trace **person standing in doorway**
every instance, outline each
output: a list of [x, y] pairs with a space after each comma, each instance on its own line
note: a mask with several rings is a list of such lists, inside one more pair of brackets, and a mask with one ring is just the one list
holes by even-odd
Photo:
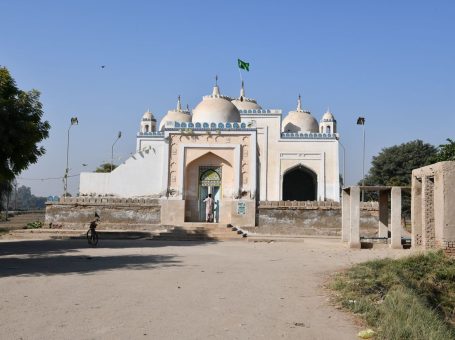
[[209, 194], [207, 198], [202, 201], [206, 203], [206, 222], [213, 222], [213, 209], [214, 201], [211, 194]]

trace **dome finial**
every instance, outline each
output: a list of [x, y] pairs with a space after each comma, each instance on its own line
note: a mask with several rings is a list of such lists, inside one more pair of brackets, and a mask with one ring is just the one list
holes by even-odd
[[181, 106], [181, 97], [182, 96], [178, 95], [177, 110], [178, 111], [182, 111]]
[[245, 97], [244, 82], [242, 79], [241, 85], [240, 98], [243, 99], [241, 98]]
[[297, 111], [302, 111], [301, 104], [301, 96], [299, 93], [298, 98]]
[[212, 92], [212, 97], [220, 97], [220, 93], [219, 88], [217, 83], [218, 79], [218, 77], [216, 74], [215, 81], [215, 85]]

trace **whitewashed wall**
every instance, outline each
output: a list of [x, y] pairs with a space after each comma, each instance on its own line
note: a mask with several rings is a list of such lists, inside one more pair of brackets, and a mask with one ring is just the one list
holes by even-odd
[[163, 166], [162, 165], [166, 160], [163, 159], [163, 150], [168, 145], [161, 141], [150, 143], [150, 147], [143, 151], [138, 152], [129, 158], [111, 173], [81, 173], [80, 180], [80, 195], [112, 195], [120, 197], [131, 197], [157, 195], [162, 195]]

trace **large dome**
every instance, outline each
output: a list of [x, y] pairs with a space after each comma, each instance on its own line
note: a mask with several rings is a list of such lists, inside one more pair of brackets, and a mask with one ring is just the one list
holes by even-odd
[[238, 110], [235, 105], [231, 102], [229, 97], [225, 97], [220, 95], [219, 89], [216, 84], [213, 89], [212, 95], [208, 96], [204, 96], [202, 101], [193, 109], [193, 117], [192, 119], [193, 123], [199, 122], [202, 123], [206, 122], [210, 123], [214, 122], [216, 123], [223, 122], [240, 122], [240, 114]]
[[303, 111], [301, 108], [301, 98], [299, 94], [298, 105], [296, 111], [290, 111], [282, 122], [283, 132], [301, 132], [303, 133], [308, 132], [312, 132], [319, 133], [319, 125], [315, 118], [311, 114], [311, 113], [307, 111]]
[[232, 103], [236, 106], [238, 110], [259, 110], [263, 108], [253, 99], [245, 97], [244, 83], [242, 80], [242, 84], [239, 98], [232, 100]]
[[180, 96], [179, 96], [176, 110], [169, 110], [167, 113], [160, 122], [159, 129], [161, 131], [163, 130], [167, 122], [173, 121], [174, 122], [191, 122], [191, 116], [189, 111], [182, 110], [181, 105]]
[[231, 102], [236, 106], [238, 110], [259, 110], [263, 108], [258, 104], [257, 105], [256, 101], [248, 98], [243, 98], [243, 100], [241, 99], [236, 99]]

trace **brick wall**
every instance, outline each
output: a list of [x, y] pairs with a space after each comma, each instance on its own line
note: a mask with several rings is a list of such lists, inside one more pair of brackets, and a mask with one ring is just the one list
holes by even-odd
[[[242, 228], [253, 233], [259, 234], [317, 236], [341, 236], [341, 204], [337, 202], [325, 202], [309, 201], [305, 202], [293, 201], [260, 201], [257, 214], [257, 227]], [[378, 228], [378, 202], [367, 202], [361, 204], [361, 235], [377, 236]]]
[[455, 241], [444, 241], [442, 245], [442, 248], [447, 255], [455, 257]]
[[435, 247], [435, 235], [434, 212], [434, 178], [425, 177], [423, 180], [425, 181], [424, 186], [423, 202], [424, 202], [423, 214], [423, 218], [424, 238], [423, 239], [424, 247], [428, 249]]
[[153, 230], [158, 229], [161, 222], [161, 208], [159, 200], [155, 199], [145, 199], [141, 198], [135, 199], [105, 198], [89, 198], [80, 197], [76, 198], [66, 198], [57, 203], [51, 202], [46, 204], [46, 209], [45, 226], [54, 225], [67, 229], [83, 229], [88, 228], [88, 223], [94, 219], [95, 211], [99, 214], [101, 219], [98, 228], [105, 229]]

